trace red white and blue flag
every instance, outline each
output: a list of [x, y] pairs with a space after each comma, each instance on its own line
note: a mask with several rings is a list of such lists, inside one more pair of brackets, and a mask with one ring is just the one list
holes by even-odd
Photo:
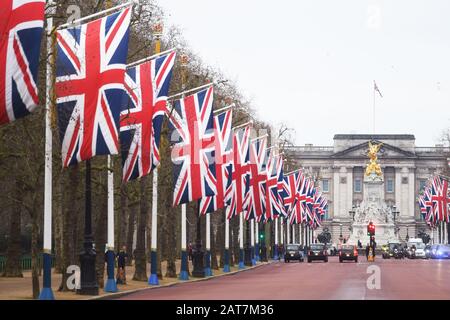
[[256, 219], [258, 222], [262, 220], [266, 210], [266, 199], [265, 195], [267, 175], [266, 169], [267, 163], [267, 137], [265, 136], [252, 140], [250, 144], [250, 173], [249, 190], [244, 201], [245, 220]]
[[288, 220], [291, 224], [296, 223], [301, 223], [301, 217], [299, 213], [295, 208], [296, 203], [297, 195], [301, 186], [303, 176], [300, 171], [296, 171], [283, 177], [283, 187], [281, 192], [284, 202], [285, 211], [288, 216]]
[[214, 130], [212, 110], [213, 100], [213, 87], [211, 87], [179, 100], [175, 101], [173, 111], [168, 115], [170, 121], [169, 126], [170, 136], [170, 140], [173, 145], [171, 155], [172, 161], [174, 165], [173, 169], [174, 175], [174, 193], [173, 204], [174, 206], [217, 194], [214, 155], [215, 150], [214, 137]]
[[250, 166], [250, 156], [249, 151], [251, 127], [249, 126], [235, 130], [233, 138], [233, 157], [232, 180], [227, 193], [229, 196], [229, 203], [226, 208], [227, 219], [230, 219], [235, 216], [244, 212], [244, 200], [249, 190]]
[[122, 153], [123, 173], [123, 181], [128, 181], [142, 177], [149, 174], [160, 163], [159, 147], [162, 123], [167, 109], [167, 97], [169, 89], [175, 57], [175, 52], [171, 52], [167, 54], [159, 56], [144, 63], [128, 69], [125, 75], [125, 87], [127, 94], [123, 106], [123, 110], [120, 117], [120, 137]]
[[118, 154], [119, 150], [118, 128], [124, 89], [124, 81], [126, 65], [131, 8], [127, 8], [119, 12], [79, 26], [57, 31], [57, 70], [56, 87], [58, 122], [62, 144], [62, 159], [64, 167], [89, 159], [97, 155]]
[[41, 38], [43, 27], [45, 4], [45, 0], [2, 0], [0, 6], [0, 121], [0, 125], [8, 123], [25, 116], [35, 110], [39, 102], [38, 95], [37, 76], [40, 50]]
[[231, 109], [214, 116], [215, 148], [215, 157], [216, 179], [217, 195], [202, 198], [200, 202], [200, 213], [204, 215], [225, 207], [227, 200], [226, 190], [229, 189], [231, 182], [233, 156], [232, 139], [232, 111]]
[[442, 221], [449, 222], [449, 210], [450, 198], [448, 194], [448, 181], [438, 176], [435, 176], [432, 182], [431, 195], [431, 200], [434, 206], [434, 215], [437, 221], [441, 222]]
[[270, 221], [282, 214], [283, 214], [283, 200], [279, 192], [278, 187], [279, 183], [283, 182], [283, 159], [281, 155], [275, 155], [274, 147], [268, 150], [267, 176], [265, 197], [266, 205], [265, 221]]

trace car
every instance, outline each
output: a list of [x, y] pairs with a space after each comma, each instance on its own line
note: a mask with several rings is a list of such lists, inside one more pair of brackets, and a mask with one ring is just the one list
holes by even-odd
[[303, 247], [299, 244], [288, 244], [286, 247], [284, 257], [284, 261], [287, 263], [291, 261], [292, 260], [298, 260], [299, 262], [303, 262], [304, 260]]
[[431, 257], [434, 259], [450, 259], [450, 246], [448, 245], [438, 244], [434, 249], [432, 246], [432, 253]]
[[341, 264], [344, 260], [348, 260], [355, 261], [356, 264], [358, 261], [358, 251], [355, 245], [342, 245], [339, 249], [339, 261]]
[[325, 244], [318, 243], [316, 244], [311, 244], [308, 248], [307, 259], [308, 263], [310, 263], [314, 260], [321, 260], [325, 262], [328, 262], [328, 257], [327, 248]]
[[[382, 246], [382, 258], [384, 259], [397, 258], [400, 256], [398, 251], [402, 251], [401, 245], [400, 242], [392, 241], [393, 242], [389, 242], [384, 249]], [[397, 252], [394, 250], [397, 249]]]
[[425, 244], [421, 243], [418, 243], [414, 245], [413, 244], [410, 250], [409, 258], [412, 259], [420, 258], [422, 259], [426, 258], [425, 249]]

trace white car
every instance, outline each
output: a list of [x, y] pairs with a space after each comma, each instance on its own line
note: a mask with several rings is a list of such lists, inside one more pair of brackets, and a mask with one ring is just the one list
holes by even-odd
[[411, 258], [420, 258], [425, 259], [426, 257], [425, 246], [423, 243], [419, 243], [415, 245], [415, 249], [414, 252], [412, 248], [410, 248], [411, 252]]

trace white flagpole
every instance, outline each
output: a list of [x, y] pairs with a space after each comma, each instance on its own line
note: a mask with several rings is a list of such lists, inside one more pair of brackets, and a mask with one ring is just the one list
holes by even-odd
[[296, 237], [295, 226], [296, 225], [292, 224], [292, 243], [296, 243]]
[[104, 288], [104, 292], [116, 292], [118, 291], [116, 283], [114, 276], [115, 256], [114, 249], [114, 181], [114, 177], [111, 159], [111, 155], [107, 155], [107, 166], [108, 170], [107, 181], [107, 241], [106, 249], [107, 263], [107, 281]]
[[239, 215], [239, 245], [240, 249], [239, 258], [239, 269], [243, 269], [245, 268], [244, 263], [244, 254], [243, 235], [243, 213], [242, 211]]
[[212, 276], [211, 263], [211, 230], [210, 213], [207, 213], [206, 216], [206, 261], [205, 272], [205, 276]]
[[274, 217], [275, 226], [274, 224], [275, 231], [274, 229], [274, 234], [275, 242], [274, 240], [275, 245], [274, 252], [275, 252], [274, 256], [274, 260], [278, 260], [278, 254], [279, 256], [278, 249], [278, 217], [276, 217], [275, 219]]
[[[284, 233], [283, 222], [284, 218], [282, 217], [281, 217], [280, 224], [280, 242], [281, 246], [283, 249], [284, 250]], [[284, 258], [284, 251], [283, 251], [278, 253], [281, 260], [282, 259]]]
[[254, 255], [255, 242], [255, 238], [254, 223], [255, 222], [254, 219], [251, 219], [250, 222], [251, 241], [251, 251], [252, 251], [251, 255], [252, 265], [255, 265], [256, 263]]
[[[188, 260], [186, 248], [186, 225], [187, 221], [186, 216], [186, 205], [184, 202], [181, 206], [181, 268], [179, 278], [181, 280], [189, 280], [188, 271]], [[180, 59], [182, 68], [181, 73], [182, 87], [184, 91], [186, 81], [186, 69], [188, 61], [188, 57], [185, 55], [181, 55]], [[181, 93], [181, 97], [184, 98], [186, 91]], [[169, 96], [168, 100], [171, 98]]]
[[228, 210], [224, 210], [225, 218], [225, 241], [224, 264], [223, 271], [226, 272], [230, 272], [229, 258], [229, 222], [227, 213], [226, 211]]
[[44, 184], [44, 226], [43, 231], [44, 235], [43, 252], [43, 287], [39, 297], [40, 300], [55, 300], [51, 286], [51, 268], [52, 230], [52, 136], [51, 125], [52, 97], [53, 78], [52, 61], [55, 61], [54, 43], [54, 39], [52, 34], [53, 30], [53, 16], [56, 11], [56, 7], [53, 2], [53, 0], [49, 0], [49, 5], [47, 23], [47, 53], [50, 57], [47, 59], [46, 70], [46, 101], [45, 124], [45, 161]]
[[159, 285], [159, 282], [157, 272], [157, 225], [158, 221], [157, 217], [158, 195], [158, 169], [156, 166], [153, 170], [152, 193], [152, 205], [151, 228], [151, 274], [148, 282], [150, 286], [151, 285]]
[[259, 224], [260, 223], [256, 222], [255, 229], [255, 260], [257, 263], [260, 259], [259, 254], [259, 247], [260, 249], [259, 242]]

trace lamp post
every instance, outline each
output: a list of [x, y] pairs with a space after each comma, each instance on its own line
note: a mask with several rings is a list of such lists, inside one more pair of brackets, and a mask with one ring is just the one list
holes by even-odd
[[343, 236], [342, 231], [343, 224], [341, 223], [340, 223], [340, 240], [342, 244], [343, 240]]
[[405, 226], [407, 227], [407, 230], [406, 241], [410, 240], [409, 239], [409, 225]]
[[200, 202], [200, 200], [199, 199], [197, 206], [197, 216], [196, 239], [196, 243], [195, 248], [193, 251], [193, 267], [192, 276], [195, 277], [200, 278], [204, 278], [205, 276], [204, 263], [204, 253], [202, 249], [201, 228]]

